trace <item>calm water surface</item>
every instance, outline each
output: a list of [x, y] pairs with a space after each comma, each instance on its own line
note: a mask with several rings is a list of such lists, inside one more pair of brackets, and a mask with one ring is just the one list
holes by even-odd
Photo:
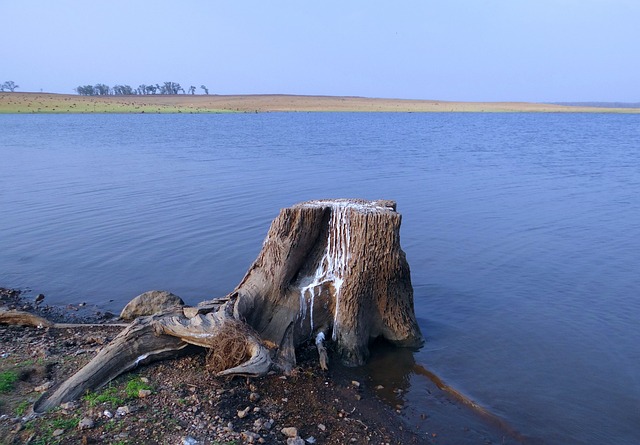
[[[49, 304], [89, 302], [117, 312], [131, 297], [150, 289], [168, 289], [192, 303], [232, 291], [256, 256], [269, 225], [280, 209], [303, 200], [332, 197], [394, 198], [403, 217], [402, 242], [411, 266], [417, 314], [428, 344], [414, 356], [417, 362], [521, 431], [551, 444], [640, 443], [640, 149], [640, 117], [632, 115], [542, 114], [273, 114], [248, 115], [0, 115], [0, 285], [45, 292]], [[420, 376], [408, 374], [407, 404], [419, 410], [421, 394]]]

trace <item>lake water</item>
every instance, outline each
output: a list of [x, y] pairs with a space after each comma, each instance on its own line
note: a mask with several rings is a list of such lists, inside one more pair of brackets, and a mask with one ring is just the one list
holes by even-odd
[[[130, 298], [149, 289], [169, 289], [191, 303], [231, 292], [255, 258], [270, 223], [280, 209], [308, 199], [346, 197], [395, 199], [403, 216], [401, 241], [411, 267], [417, 315], [427, 341], [414, 360], [521, 432], [551, 444], [640, 444], [640, 116], [601, 114], [427, 114], [275, 113], [226, 115], [0, 115], [0, 286], [31, 289], [46, 294], [48, 304], [89, 302], [117, 313]], [[420, 384], [410, 384], [405, 401], [418, 407], [422, 396]]]

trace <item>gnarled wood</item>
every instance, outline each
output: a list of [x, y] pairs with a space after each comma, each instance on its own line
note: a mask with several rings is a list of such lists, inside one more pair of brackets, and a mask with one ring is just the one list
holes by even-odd
[[223, 348], [222, 343], [236, 342], [244, 362], [228, 364], [218, 375], [261, 375], [274, 368], [287, 373], [295, 364], [295, 347], [315, 338], [323, 369], [328, 365], [328, 356], [324, 344], [325, 336], [332, 340], [339, 357], [347, 365], [361, 365], [368, 358], [370, 341], [380, 336], [400, 346], [420, 346], [423, 340], [415, 317], [409, 267], [400, 245], [401, 216], [396, 212], [394, 201], [322, 200], [302, 203], [282, 210], [271, 226], [259, 255], [235, 290], [224, 298], [206, 301], [195, 307], [176, 307], [166, 313], [138, 319], [82, 369], [63, 384], [51, 396], [45, 395], [36, 405], [35, 410], [43, 411], [101, 385], [143, 361], [172, 354], [190, 344], [212, 349]]
[[37, 315], [26, 312], [13, 309], [0, 308], [0, 324], [4, 324], [37, 327], [50, 327], [54, 325], [53, 323]]
[[160, 359], [175, 356], [177, 352], [186, 347], [187, 343], [176, 337], [157, 334], [156, 317], [146, 317], [135, 321], [121, 332], [118, 336], [98, 353], [88, 364], [58, 387], [53, 393], [43, 395], [35, 404], [33, 408], [35, 412], [44, 412], [64, 402], [76, 399], [87, 391], [97, 389], [121, 374], [141, 364]]

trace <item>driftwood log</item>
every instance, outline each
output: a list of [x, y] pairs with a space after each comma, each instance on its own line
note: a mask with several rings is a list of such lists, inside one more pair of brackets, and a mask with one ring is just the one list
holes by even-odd
[[393, 201], [322, 200], [302, 203], [282, 210], [272, 224], [258, 256], [236, 289], [225, 297], [203, 302], [194, 307], [175, 305], [161, 313], [137, 318], [84, 367], [54, 390], [44, 395], [34, 406], [34, 411], [43, 412], [101, 386], [130, 369], [153, 360], [174, 356], [190, 344], [208, 348], [216, 372], [220, 375], [261, 376], [273, 369], [287, 373], [295, 366], [295, 347], [311, 340], [317, 343], [321, 366], [326, 367], [328, 362], [325, 341], [332, 341], [338, 358], [348, 365], [361, 365], [368, 359], [370, 342], [379, 336], [399, 346], [418, 347], [423, 341], [415, 316], [409, 266], [400, 245], [399, 233], [401, 218]]

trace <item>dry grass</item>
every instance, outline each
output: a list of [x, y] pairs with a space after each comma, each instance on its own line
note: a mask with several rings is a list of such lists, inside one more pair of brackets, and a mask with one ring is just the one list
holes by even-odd
[[334, 112], [338, 111], [351, 112], [586, 112], [609, 113], [640, 113], [639, 108], [616, 108], [582, 107], [520, 102], [455, 102], [424, 100], [382, 99], [355, 97], [269, 95], [156, 95], [134, 96], [87, 96], [41, 93], [0, 93], [0, 113], [200, 113], [297, 111], [310, 112]]
[[249, 354], [247, 350], [247, 346], [251, 337], [257, 337], [257, 334], [251, 330], [247, 324], [239, 321], [230, 319], [224, 322], [224, 329], [220, 329], [220, 334], [215, 337], [208, 351], [206, 359], [206, 369], [214, 374], [239, 365], [243, 363], [249, 359]]

